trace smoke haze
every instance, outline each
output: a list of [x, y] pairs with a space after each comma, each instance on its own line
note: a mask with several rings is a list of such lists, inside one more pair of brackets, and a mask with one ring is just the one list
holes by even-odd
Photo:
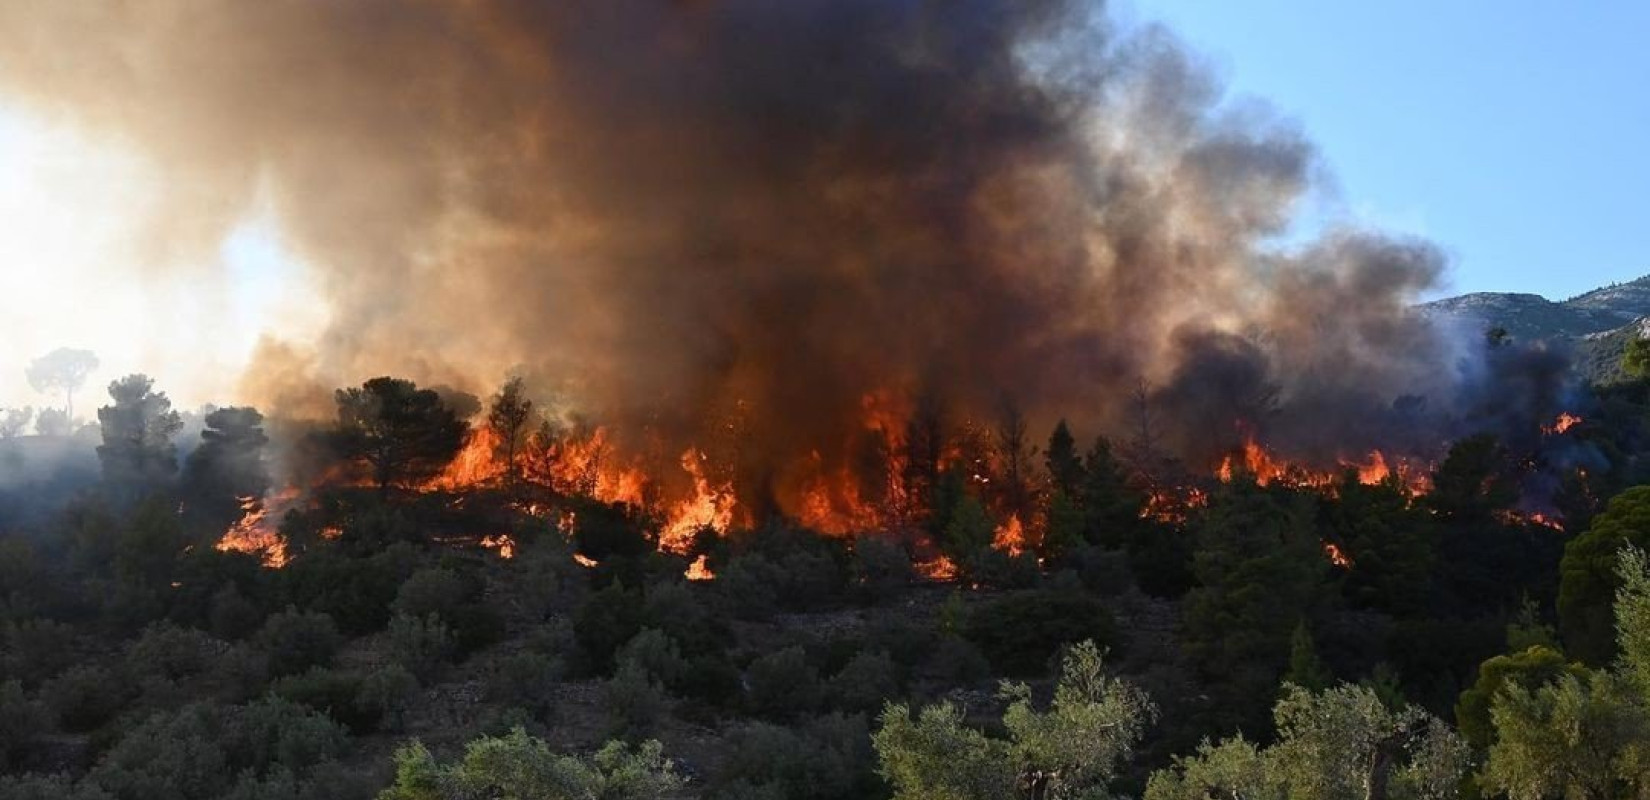
[[60, 122], [123, 138], [156, 163], [168, 186], [151, 240], [182, 252], [212, 250], [247, 214], [266, 208], [289, 248], [315, 271], [331, 320], [315, 343], [266, 342], [245, 372], [242, 398], [277, 414], [325, 414], [330, 388], [389, 373], [485, 391], [513, 369], [563, 406], [611, 423], [669, 459], [739, 418], [748, 459], [784, 494], [800, 455], [838, 465], [875, 399], [938, 394], [958, 417], [985, 416], [1007, 392], [1039, 426], [1065, 415], [1089, 434], [1126, 428], [1133, 388], [1149, 385], [1170, 445], [1186, 459], [1206, 460], [1238, 439], [1239, 416], [1290, 452], [1326, 458], [1361, 453], [1415, 427], [1392, 403], [1405, 395], [1426, 396], [1435, 410], [1455, 402], [1461, 355], [1408, 308], [1441, 273], [1443, 257], [1427, 243], [1350, 229], [1284, 252], [1269, 247], [1315, 180], [1314, 149], [1288, 120], [1223, 103], [1219, 86], [1165, 30], [1117, 28], [1100, 4], [1075, 0], [826, 0], [347, 2], [153, 0], [118, 4], [21, 2], [0, 5], [0, 93]]

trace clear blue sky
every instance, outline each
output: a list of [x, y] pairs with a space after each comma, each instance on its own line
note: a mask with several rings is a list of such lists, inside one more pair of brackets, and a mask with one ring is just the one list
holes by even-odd
[[1593, 287], [1650, 272], [1650, 1], [1419, 0], [1125, 0], [1123, 14], [1138, 21], [1164, 21], [1216, 67], [1232, 93], [1262, 97], [1304, 126], [1338, 183], [1345, 210], [1373, 224], [1428, 236], [1453, 256], [1447, 293], [1484, 290], [1536, 292], [1558, 300]]

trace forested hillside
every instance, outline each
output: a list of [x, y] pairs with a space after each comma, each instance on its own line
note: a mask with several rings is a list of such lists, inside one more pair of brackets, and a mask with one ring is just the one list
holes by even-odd
[[[601, 431], [564, 426], [536, 411], [519, 380], [485, 400], [383, 377], [337, 393], [337, 417], [318, 423], [271, 420], [246, 407], [181, 415], [145, 376], [116, 381], [95, 425], [0, 440], [8, 477], [0, 487], [0, 798], [707, 798], [1404, 797], [1628, 797], [1650, 789], [1650, 695], [1645, 688], [1650, 600], [1640, 548], [1650, 542], [1650, 487], [1645, 487], [1650, 381], [1585, 388], [1528, 437], [1464, 436], [1427, 464], [1376, 459], [1323, 472], [1280, 462], [1252, 443], [1208, 473], [1162, 457], [1145, 441], [1079, 440], [1063, 422], [1039, 443], [1012, 409], [978, 426], [914, 416], [883, 467], [888, 493], [860, 496], [880, 526], [830, 534], [778, 513], [737, 519], [708, 487], [679, 505], [607, 499], [628, 491], [599, 458]], [[277, 451], [297, 476], [270, 472]]]

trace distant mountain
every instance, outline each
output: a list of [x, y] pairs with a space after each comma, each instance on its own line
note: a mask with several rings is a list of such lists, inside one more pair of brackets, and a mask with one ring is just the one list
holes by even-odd
[[1442, 299], [1419, 306], [1427, 316], [1481, 329], [1503, 327], [1514, 339], [1568, 341], [1576, 348], [1577, 368], [1592, 381], [1609, 382], [1621, 379], [1620, 358], [1628, 340], [1650, 334], [1650, 275], [1626, 283], [1612, 284], [1557, 303], [1535, 294], [1480, 292]]

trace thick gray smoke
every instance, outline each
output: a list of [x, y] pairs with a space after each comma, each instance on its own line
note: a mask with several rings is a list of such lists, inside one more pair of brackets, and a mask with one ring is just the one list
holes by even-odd
[[805, 464], [844, 464], [868, 398], [938, 393], [959, 416], [984, 415], [1008, 392], [1039, 425], [1063, 414], [1089, 433], [1124, 428], [1132, 388], [1147, 383], [1183, 456], [1201, 460], [1236, 439], [1238, 416], [1304, 457], [1362, 453], [1393, 433], [1393, 400], [1412, 393], [1450, 402], [1456, 357], [1407, 307], [1442, 268], [1433, 247], [1354, 230], [1283, 255], [1263, 249], [1311, 183], [1314, 151], [1293, 126], [1256, 111], [1229, 111], [1211, 77], [1162, 29], [1117, 30], [1098, 3], [1075, 0], [665, 0], [124, 2], [0, 4], [0, 91], [79, 124], [130, 139], [163, 164], [174, 182], [176, 240], [211, 243], [256, 203], [268, 203], [299, 254], [323, 270], [334, 321], [314, 360], [296, 363], [277, 345], [249, 369], [250, 401], [271, 404], [385, 372], [484, 389], [511, 368], [670, 457], [739, 417], [743, 452], [782, 498]]

